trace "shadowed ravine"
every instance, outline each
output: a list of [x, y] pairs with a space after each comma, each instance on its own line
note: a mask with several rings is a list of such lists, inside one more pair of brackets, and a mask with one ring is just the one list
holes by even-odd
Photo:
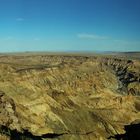
[[138, 140], [140, 137], [140, 124], [130, 124], [132, 125], [125, 126], [125, 132], [126, 130], [125, 134], [120, 134], [113, 136], [111, 136], [107, 139], [115, 138], [113, 139], [120, 140]]
[[42, 140], [44, 138], [53, 138], [51, 139], [56, 138], [60, 136], [64, 134], [45, 134], [41, 136], [35, 136], [31, 133], [27, 131], [29, 130], [23, 130], [23, 132], [22, 133], [17, 131], [18, 130], [11, 130], [5, 126], [0, 126], [0, 133], [2, 134], [10, 137], [10, 140]]

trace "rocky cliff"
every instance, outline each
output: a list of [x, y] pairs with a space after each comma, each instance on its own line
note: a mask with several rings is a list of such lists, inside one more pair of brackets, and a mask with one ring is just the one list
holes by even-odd
[[98, 140], [115, 139], [115, 136], [125, 134], [125, 126], [140, 118], [140, 62], [139, 60], [130, 60], [121, 58], [97, 56], [82, 56], [66, 55], [68, 56], [60, 55], [4, 55], [0, 57], [0, 135], [0, 139], [7, 140], [5, 139], [18, 140], [45, 140], [49, 139], [72, 140]]

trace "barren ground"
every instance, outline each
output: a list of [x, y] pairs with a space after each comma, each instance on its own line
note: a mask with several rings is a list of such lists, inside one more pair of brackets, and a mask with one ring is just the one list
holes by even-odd
[[[72, 54], [65, 54], [26, 53], [21, 54], [1, 54], [0, 57], [0, 140], [46, 140], [50, 139], [59, 140], [95, 140], [118, 139], [130, 140], [136, 136], [139, 136], [135, 133], [133, 136], [133, 130], [137, 132], [135, 124], [140, 128], [140, 60], [139, 53], [102, 55]], [[132, 127], [130, 137], [127, 133], [129, 127]]]

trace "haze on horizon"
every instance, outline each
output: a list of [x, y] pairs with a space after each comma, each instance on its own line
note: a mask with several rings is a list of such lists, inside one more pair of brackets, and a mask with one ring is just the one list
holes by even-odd
[[140, 51], [140, 0], [0, 0], [0, 52], [31, 51]]

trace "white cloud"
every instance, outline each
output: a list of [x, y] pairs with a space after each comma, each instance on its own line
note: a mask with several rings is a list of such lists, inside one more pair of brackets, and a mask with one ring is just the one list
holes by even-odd
[[38, 37], [34, 38], [35, 41], [40, 41], [40, 38], [36, 38]]
[[118, 39], [114, 39], [113, 41], [120, 43], [130, 43], [130, 41]]
[[3, 39], [5, 40], [11, 40], [15, 38], [11, 36], [10, 36], [8, 36]]
[[81, 33], [77, 35], [78, 38], [85, 39], [89, 39], [98, 40], [102, 40], [109, 39], [109, 37], [105, 36], [100, 36], [95, 34]]
[[20, 18], [22, 17], [18, 18], [17, 17], [16, 21], [24, 21], [24, 18]]
[[117, 43], [129, 45], [129, 44], [133, 45], [136, 44], [140, 44], [140, 41], [132, 40], [128, 41], [130, 40], [125, 40], [117, 39], [112, 40]]

